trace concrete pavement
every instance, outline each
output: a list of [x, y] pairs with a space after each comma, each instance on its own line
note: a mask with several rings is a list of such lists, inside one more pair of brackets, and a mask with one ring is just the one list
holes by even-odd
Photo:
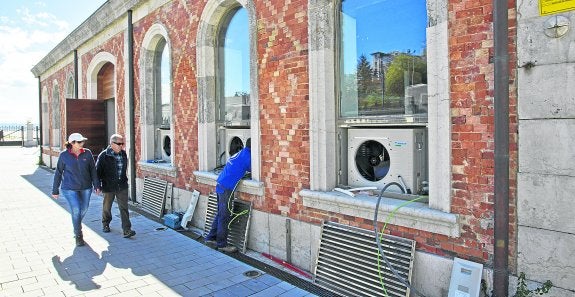
[[[73, 236], [71, 220], [65, 199], [53, 200], [50, 195], [53, 173], [37, 166], [39, 148], [0, 147], [0, 218], [0, 296], [254, 296], [310, 296], [314, 295], [233, 258], [214, 250], [171, 229], [157, 230], [162, 225], [135, 212], [131, 212], [132, 225], [137, 234], [134, 238], [126, 239], [122, 237], [118, 210], [115, 204], [113, 209], [112, 233], [101, 232], [101, 217], [102, 197], [93, 194], [88, 212], [84, 220], [83, 233], [87, 246], [76, 247]], [[245, 271], [259, 271], [261, 276], [253, 277], [245, 276]]]

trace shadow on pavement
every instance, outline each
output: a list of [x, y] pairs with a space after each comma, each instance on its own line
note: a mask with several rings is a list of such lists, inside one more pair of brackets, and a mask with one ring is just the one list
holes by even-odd
[[93, 281], [94, 277], [103, 273], [106, 267], [106, 262], [88, 245], [75, 248], [73, 254], [66, 258], [62, 261], [60, 257], [56, 255], [52, 257], [52, 261], [53, 265], [61, 279], [65, 281], [68, 281], [75, 285], [76, 289], [82, 291], [88, 291], [98, 289], [102, 287]]

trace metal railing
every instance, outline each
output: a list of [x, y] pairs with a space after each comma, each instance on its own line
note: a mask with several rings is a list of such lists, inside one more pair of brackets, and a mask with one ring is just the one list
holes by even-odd
[[31, 124], [27, 124], [25, 125], [0, 125], [0, 146], [35, 146], [39, 145], [39, 127]]

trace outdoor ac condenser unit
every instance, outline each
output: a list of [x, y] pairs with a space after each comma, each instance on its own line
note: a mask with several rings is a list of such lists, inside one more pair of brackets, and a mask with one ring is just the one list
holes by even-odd
[[[354, 187], [374, 186], [380, 188], [391, 182], [402, 183], [414, 193], [418, 192], [422, 181], [427, 180], [427, 161], [426, 128], [411, 128], [407, 129], [391, 128], [372, 129], [352, 128], [348, 132], [348, 185]], [[399, 191], [398, 187], [390, 187], [389, 191]]]
[[171, 148], [172, 144], [171, 139], [171, 130], [161, 129], [159, 129], [158, 138], [159, 136], [158, 142], [158, 146], [157, 146], [160, 151], [161, 152], [157, 155], [164, 161], [169, 162], [171, 161]]
[[226, 128], [225, 132], [226, 138], [226, 159], [238, 152], [246, 145], [247, 140], [251, 137], [249, 128]]

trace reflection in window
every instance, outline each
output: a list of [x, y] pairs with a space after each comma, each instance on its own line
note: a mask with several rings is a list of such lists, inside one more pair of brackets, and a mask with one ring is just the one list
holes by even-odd
[[341, 25], [340, 82], [340, 115], [343, 119], [370, 116], [376, 116], [392, 122], [418, 121], [427, 122], [427, 80], [426, 33], [427, 17], [425, 0], [399, 1], [375, 0], [371, 1], [359, 0], [342, 0], [340, 20]]
[[154, 70], [156, 74], [155, 81], [156, 101], [156, 124], [162, 129], [170, 129], [172, 113], [171, 109], [171, 81], [170, 60], [169, 51], [166, 45], [166, 41], [162, 39], [157, 45]]
[[220, 50], [219, 65], [220, 78], [219, 83], [219, 91], [224, 94], [220, 105], [219, 122], [223, 122], [227, 126], [249, 126], [250, 114], [250, 88], [249, 49], [248, 20], [247, 12], [244, 8], [240, 8], [233, 12], [228, 24], [223, 26], [222, 35], [220, 39], [223, 50]]

